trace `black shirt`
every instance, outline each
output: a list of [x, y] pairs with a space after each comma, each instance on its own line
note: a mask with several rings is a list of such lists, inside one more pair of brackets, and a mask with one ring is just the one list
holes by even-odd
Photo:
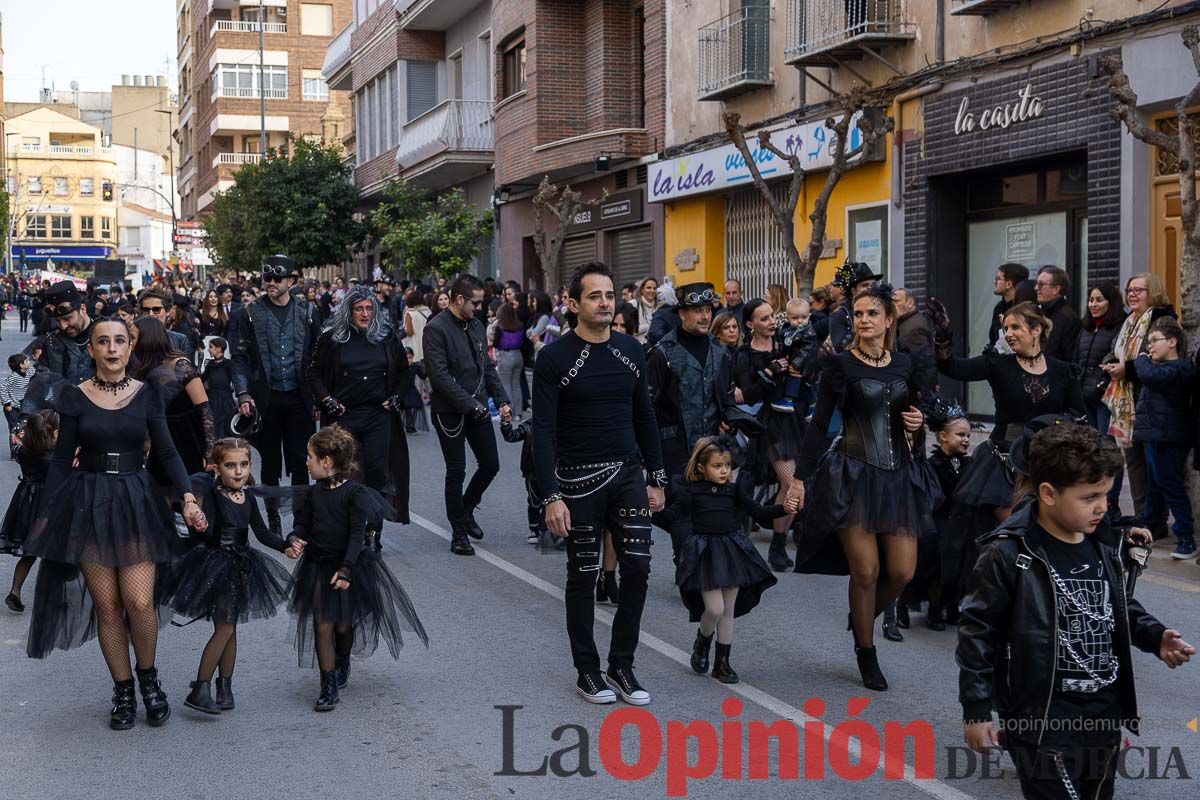
[[[1016, 354], [986, 353], [972, 358], [945, 358], [938, 361], [938, 370], [951, 378], [968, 382], [986, 380], [991, 388], [996, 407], [995, 422], [991, 437], [998, 441], [1015, 439], [1026, 422], [1041, 415], [1056, 414], [1071, 417], [1082, 417], [1085, 412], [1080, 382], [1075, 378], [1073, 364], [1050, 357], [1045, 358], [1046, 371], [1038, 376], [1020, 367]], [[1013, 424], [1013, 435], [1008, 435], [1009, 424]]]
[[720, 535], [742, 530], [747, 516], [751, 516], [762, 525], [769, 525], [773, 519], [784, 516], [786, 512], [782, 505], [761, 506], [755, 501], [746, 488], [731, 482], [716, 484], [706, 481], [676, 483], [673, 502], [665, 515], [670, 522], [690, 524], [690, 529], [693, 533], [703, 535]]
[[640, 461], [651, 473], [662, 470], [661, 448], [646, 376], [646, 365], [642, 347], [633, 337], [613, 332], [604, 344], [591, 344], [572, 332], [542, 348], [535, 363], [533, 393], [536, 475], [539, 489], [545, 497], [558, 491], [555, 465], [572, 466], [631, 460]]
[[370, 506], [367, 490], [360, 483], [350, 480], [331, 490], [325, 481], [319, 481], [309, 488], [302, 508], [297, 510], [293, 532], [296, 537], [306, 541], [305, 556], [319, 563], [335, 563], [346, 569], [354, 565], [362, 548]]
[[356, 329], [351, 331], [348, 340], [342, 345], [340, 373], [335, 377], [334, 396], [348, 409], [361, 406], [379, 407], [387, 398], [387, 356], [383, 343], [371, 344]]
[[710, 343], [708, 334], [696, 335], [687, 332], [681, 325], [677, 330], [677, 340], [702, 367], [705, 367], [710, 348]]

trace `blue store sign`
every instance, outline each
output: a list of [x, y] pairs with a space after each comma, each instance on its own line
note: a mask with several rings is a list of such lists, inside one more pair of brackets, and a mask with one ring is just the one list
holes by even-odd
[[62, 260], [92, 260], [109, 258], [111, 252], [110, 248], [103, 246], [14, 246], [13, 251], [14, 260], [23, 257], [27, 260], [45, 260], [49, 259]]

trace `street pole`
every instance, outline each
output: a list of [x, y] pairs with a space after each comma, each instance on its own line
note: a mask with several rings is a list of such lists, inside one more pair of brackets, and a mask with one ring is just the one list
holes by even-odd
[[[177, 196], [176, 192], [175, 175], [175, 169], [173, 157], [173, 133], [168, 130], [168, 146], [170, 177], [170, 201], [169, 205], [171, 209], [173, 222], [170, 252], [176, 249], [175, 237], [177, 233], [175, 225], [175, 200]], [[168, 127], [171, 128], [172, 116], [172, 110], [157, 109], [157, 113], [168, 115]]]
[[259, 0], [258, 6], [259, 10], [259, 50], [260, 72], [259, 76], [260, 100], [260, 158], [266, 159], [267, 143], [267, 134], [265, 124], [265, 66], [264, 62], [265, 34], [265, 13], [263, 0]]

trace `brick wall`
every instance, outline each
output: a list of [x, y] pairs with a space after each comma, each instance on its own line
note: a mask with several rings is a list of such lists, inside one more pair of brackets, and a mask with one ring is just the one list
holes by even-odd
[[352, 70], [352, 91], [356, 92], [399, 60], [441, 60], [444, 56], [444, 33], [440, 31], [420, 31], [402, 30], [396, 24], [396, 12], [392, 3], [383, 3], [364, 23], [356, 28], [351, 37], [351, 50], [354, 60]]

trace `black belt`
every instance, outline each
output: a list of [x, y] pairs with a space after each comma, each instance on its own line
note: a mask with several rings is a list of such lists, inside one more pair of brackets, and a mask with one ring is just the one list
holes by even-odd
[[136, 451], [101, 453], [91, 453], [81, 452], [78, 456], [78, 468], [85, 471], [113, 474], [132, 473], [139, 471], [144, 467], [144, 453], [140, 451]]

